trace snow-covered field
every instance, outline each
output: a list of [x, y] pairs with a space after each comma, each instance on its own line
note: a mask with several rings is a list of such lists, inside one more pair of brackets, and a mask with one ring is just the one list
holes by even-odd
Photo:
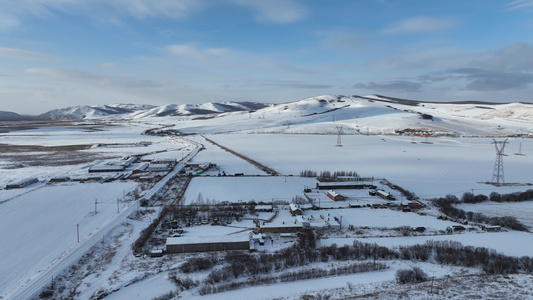
[[[533, 139], [509, 137], [504, 157], [505, 181], [515, 185], [497, 186], [484, 183], [492, 180], [495, 155], [492, 135], [527, 134], [533, 132], [529, 106], [490, 107], [465, 106], [454, 109], [445, 105], [406, 106], [332, 97], [321, 97], [247, 112], [226, 113], [213, 118], [173, 117], [142, 119], [116, 122], [110, 117], [106, 122], [41, 128], [0, 133], [0, 145], [9, 145], [12, 152], [0, 153], [1, 185], [36, 176], [41, 182], [21, 189], [0, 189], [0, 299], [9, 299], [14, 291], [22, 289], [91, 238], [121, 240], [120, 245], [106, 269], [79, 276], [84, 283], [77, 286], [78, 299], [92, 298], [99, 290], [110, 294], [104, 299], [149, 299], [177, 289], [168, 279], [168, 271], [175, 269], [190, 255], [175, 255], [162, 258], [133, 257], [129, 248], [139, 233], [159, 211], [159, 206], [144, 219], [132, 223], [132, 228], [115, 231], [136, 233], [119, 237], [105, 236], [99, 230], [117, 218], [121, 210], [131, 208], [134, 202], [116, 201], [141, 186], [139, 182], [81, 183], [75, 182], [46, 184], [42, 181], [59, 176], [84, 177], [91, 166], [136, 155], [152, 159], [173, 159], [180, 161], [200, 145], [204, 147], [191, 161], [195, 163], [215, 163], [216, 167], [193, 179], [184, 195], [184, 203], [188, 204], [198, 199], [235, 202], [289, 202], [296, 196], [304, 196], [302, 189], [315, 186], [316, 179], [299, 177], [300, 171], [356, 171], [360, 176], [376, 178], [375, 185], [383, 178], [415, 194], [427, 205], [427, 199], [453, 194], [459, 197], [466, 192], [489, 195], [493, 191], [503, 194], [529, 189], [532, 179]], [[438, 211], [433, 207], [423, 208], [421, 214], [369, 208], [332, 208], [334, 203], [318, 213], [342, 220], [342, 231], [324, 235], [319, 244], [350, 244], [356, 239], [393, 248], [403, 245], [422, 244], [429, 240], [455, 240], [467, 245], [487, 247], [510, 256], [530, 255], [533, 244], [531, 233], [510, 231], [483, 233], [478, 230], [451, 235], [440, 234], [456, 222], [437, 220]], [[353, 288], [370, 293], [371, 289], [399, 288], [393, 282], [396, 269], [418, 265], [437, 280], [444, 280], [448, 274], [478, 274], [480, 270], [413, 262], [391, 261], [388, 270], [239, 289], [235, 291], [203, 296], [202, 299], [270, 299], [277, 298], [296, 299], [304, 294], [326, 293], [341, 298], [356, 293]], [[528, 203], [484, 203], [472, 205], [460, 205], [461, 209], [493, 216], [513, 216], [531, 228], [533, 224], [533, 206]], [[199, 133], [219, 144], [277, 171], [281, 176], [270, 177], [262, 170], [196, 135], [156, 136], [141, 134], [149, 129], [166, 126], [185, 133]], [[216, 232], [228, 235], [254, 227], [252, 220], [245, 220], [231, 228], [200, 227], [187, 233]], [[453, 133], [459, 137], [440, 136], [418, 137], [394, 135], [395, 130], [408, 128]], [[390, 232], [400, 226], [427, 227], [426, 233], [404, 237]], [[372, 201], [366, 190], [345, 191], [349, 198], [345, 203]], [[197, 288], [183, 292], [180, 296], [187, 299], [200, 298]], [[343, 126], [342, 147], [337, 146], [336, 126]], [[419, 113], [433, 114], [434, 120], [421, 120]], [[530, 277], [516, 277], [515, 281], [526, 285]], [[282, 248], [284, 244], [279, 242], [266, 249], [270, 251]], [[222, 173], [229, 175], [241, 173], [245, 176], [218, 176]], [[79, 223], [80, 245], [76, 240]], [[283, 207], [279, 214], [288, 214]]]
[[[117, 213], [117, 199], [122, 199], [124, 193], [132, 190], [137, 184], [120, 182], [111, 184], [89, 183], [70, 183], [44, 186], [0, 204], [0, 222], [2, 246], [0, 248], [0, 290], [3, 295], [8, 294], [21, 283], [29, 280], [78, 246], [78, 224], [79, 226], [79, 242], [83, 243], [87, 238], [98, 233], [100, 228], [115, 218]], [[119, 203], [118, 208], [123, 209], [125, 204]], [[95, 214], [95, 200], [97, 202]]]
[[[421, 198], [428, 198], [444, 196], [448, 194], [461, 195], [474, 189], [474, 193], [488, 195], [493, 191], [505, 193], [528, 188], [523, 186], [513, 187], [507, 186], [497, 187], [481, 183], [491, 181], [496, 153], [491, 138], [429, 138], [430, 144], [423, 143], [425, 138], [415, 138], [415, 144], [410, 137], [390, 136], [364, 136], [356, 135], [342, 136], [342, 147], [336, 147], [336, 135], [285, 135], [263, 134], [216, 134], [208, 137], [219, 143], [260, 162], [283, 174], [299, 175], [302, 170], [323, 171], [356, 171], [360, 176], [367, 177], [384, 178], [414, 193]], [[509, 139], [506, 153], [510, 154], [503, 157], [506, 183], [529, 184], [533, 178], [530, 165], [533, 165], [533, 139]], [[523, 156], [513, 155], [521, 142]]]

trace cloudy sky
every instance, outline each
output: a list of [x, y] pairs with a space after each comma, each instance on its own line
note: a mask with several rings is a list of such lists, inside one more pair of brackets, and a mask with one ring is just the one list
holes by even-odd
[[137, 103], [153, 105], [231, 101], [286, 102], [325, 94], [360, 95], [379, 94], [418, 100], [439, 101], [477, 100], [507, 102], [520, 101], [533, 102], [533, 0], [333, 0], [16, 0], [0, 0], [0, 110], [31, 114], [42, 113], [52, 109], [85, 104]]

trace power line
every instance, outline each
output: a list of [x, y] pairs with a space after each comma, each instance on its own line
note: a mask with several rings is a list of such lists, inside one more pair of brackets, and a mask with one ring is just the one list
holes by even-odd
[[494, 138], [492, 144], [496, 145], [495, 146], [496, 152], [496, 158], [493, 171], [492, 180], [491, 180], [493, 184], [497, 184], [499, 185], [500, 183], [505, 184], [504, 175], [503, 158], [505, 146], [508, 142], [507, 143], [508, 138], [504, 141], [496, 141]]
[[341, 136], [343, 133], [343, 126], [336, 126], [337, 136], [337, 142], [336, 146], [338, 147], [342, 147]]

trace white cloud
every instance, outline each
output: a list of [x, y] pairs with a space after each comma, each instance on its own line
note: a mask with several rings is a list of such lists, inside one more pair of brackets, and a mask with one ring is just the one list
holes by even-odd
[[123, 76], [114, 76], [95, 74], [87, 72], [75, 70], [48, 68], [29, 68], [24, 70], [24, 73], [32, 75], [39, 75], [56, 78], [62, 80], [68, 80], [83, 84], [89, 84], [96, 85], [101, 87], [122, 88], [134, 89], [141, 88], [148, 88], [161, 87], [167, 83], [150, 80], [140, 79]]
[[188, 17], [191, 14], [203, 8], [205, 4], [203, 0], [159, 0], [155, 1], [151, 0], [113, 0], [115, 1], [100, 0], [99, 2], [104, 6], [113, 6], [117, 12], [126, 11], [130, 15], [140, 19], [154, 17], [164, 17], [176, 19], [180, 19]]
[[369, 36], [362, 34], [345, 31], [332, 31], [330, 32], [324, 32], [325, 37], [322, 43], [324, 47], [337, 50], [352, 51], [359, 51], [366, 48], [370, 47], [374, 45], [374, 43]]
[[508, 5], [509, 9], [515, 10], [518, 9], [529, 8], [533, 8], [533, 0], [514, 0], [516, 1], [511, 1]]
[[21, 24], [18, 18], [12, 15], [5, 13], [0, 13], [0, 32], [5, 31], [7, 31], [17, 27]]
[[304, 18], [306, 14], [306, 9], [299, 1], [295, 0], [233, 0], [233, 3], [251, 8], [256, 13], [256, 19], [260, 22], [267, 23], [282, 24], [295, 22]]
[[138, 19], [153, 18], [159, 18], [184, 19], [208, 6], [205, 0], [115, 0], [111, 1], [105, 0], [35, 0], [15, 1], [3, 0], [3, 2], [9, 2], [8, 6], [0, 4], [0, 30], [9, 30], [18, 26], [22, 23], [21, 19], [26, 16], [36, 16], [46, 18], [54, 15], [54, 11], [60, 11], [71, 14], [76, 14], [90, 17], [103, 22], [110, 23], [120, 24], [123, 17], [133, 17]]
[[116, 63], [112, 62], [105, 62], [107, 63], [102, 63], [100, 66], [100, 68], [104, 69], [108, 69], [116, 67]]
[[436, 18], [422, 17], [416, 17], [403, 20], [383, 30], [384, 33], [391, 34], [405, 34], [414, 33], [429, 32], [447, 29], [455, 27], [455, 23], [449, 20]]
[[409, 81], [403, 80], [398, 80], [394, 81], [377, 83], [375, 82], [370, 82], [366, 84], [364, 83], [357, 83], [353, 85], [353, 88], [360, 89], [379, 91], [392, 92], [419, 92], [422, 86], [422, 84], [418, 82]]
[[34, 52], [24, 50], [9, 48], [0, 48], [0, 57], [4, 57], [20, 59], [47, 59], [50, 58], [46, 55]]
[[206, 60], [221, 59], [229, 59], [231, 55], [231, 51], [225, 48], [213, 48], [201, 49], [191, 44], [178, 44], [176, 45], [171, 45], [164, 48], [167, 51], [176, 56], [187, 59], [192, 59], [204, 61]]

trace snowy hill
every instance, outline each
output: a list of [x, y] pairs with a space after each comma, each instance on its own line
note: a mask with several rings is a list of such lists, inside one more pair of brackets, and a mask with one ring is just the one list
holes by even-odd
[[154, 106], [149, 105], [121, 104], [112, 104], [114, 105], [91, 106], [85, 105], [52, 110], [38, 116], [39, 119], [56, 120], [77, 120], [99, 118], [111, 116], [121, 116], [141, 110], [151, 109]]
[[97, 106], [89, 106], [85, 105], [53, 110], [40, 115], [38, 119], [67, 120], [76, 120], [115, 117], [136, 119], [150, 117], [178, 116], [201, 115], [235, 111], [247, 111], [262, 108], [268, 106], [267, 104], [248, 102], [224, 102], [222, 103], [207, 103], [195, 105], [191, 104], [170, 104], [162, 106], [127, 104], [120, 104]]
[[39, 116], [40, 119], [66, 120], [76, 120], [106, 118], [117, 118], [135, 120], [156, 118], [170, 124], [175, 123], [177, 116], [191, 124], [184, 123], [180, 131], [193, 133], [237, 132], [331, 134], [341, 126], [345, 134], [380, 134], [429, 132], [433, 135], [474, 136], [533, 135], [527, 129], [533, 120], [533, 104], [523, 103], [490, 103], [477, 101], [456, 103], [428, 102], [402, 99], [379, 95], [358, 96], [324, 95], [281, 104], [269, 104], [250, 102], [232, 102], [193, 104], [171, 104], [160, 106], [125, 104], [94, 106], [79, 106], [53, 110]]
[[[433, 136], [441, 135], [456, 136], [474, 136], [533, 135], [528, 129], [533, 121], [533, 104], [517, 103], [500, 104], [479, 102], [461, 103], [444, 103], [424, 102], [392, 98], [378, 95], [362, 96], [345, 96], [325, 95], [287, 103], [271, 105], [254, 111], [225, 113], [207, 117], [191, 116], [180, 122], [180, 131], [187, 133], [215, 133], [236, 132], [259, 133], [320, 134], [335, 134], [338, 127], [346, 134], [405, 134], [410, 135], [421, 134]], [[167, 114], [158, 121], [175, 124], [175, 119]]]
[[30, 120], [34, 118], [30, 116], [25, 116], [17, 114], [18, 113], [4, 111], [0, 111], [0, 121], [13, 121]]

